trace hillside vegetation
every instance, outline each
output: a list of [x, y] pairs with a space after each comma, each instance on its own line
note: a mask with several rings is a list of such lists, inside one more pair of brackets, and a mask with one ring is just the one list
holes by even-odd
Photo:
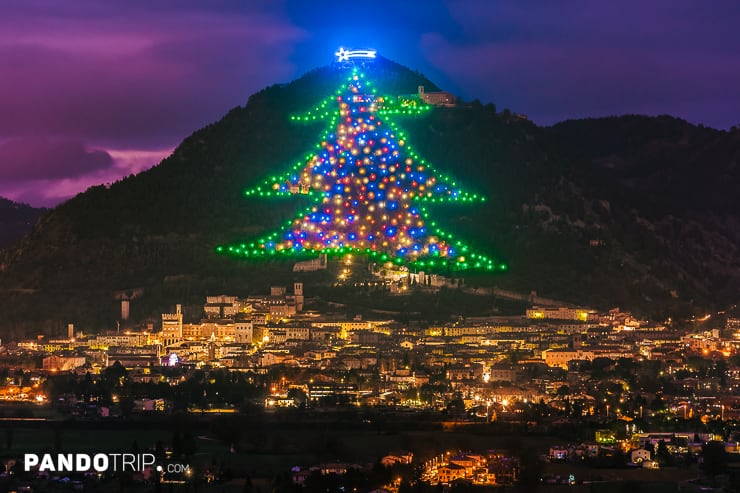
[[9, 246], [31, 230], [33, 225], [46, 209], [34, 208], [26, 204], [19, 203], [0, 197], [0, 249], [5, 248]]
[[[737, 182], [740, 134], [695, 126], [676, 118], [631, 116], [566, 122], [542, 128], [509, 112], [475, 102], [452, 108], [438, 108], [421, 118], [396, 119], [420, 154], [457, 178], [465, 189], [487, 195], [485, 204], [429, 207], [444, 228], [468, 240], [473, 246], [509, 263], [508, 273], [492, 275], [466, 274], [467, 286], [498, 286], [602, 308], [620, 305], [653, 316], [677, 315], [735, 302], [740, 284], [740, 212], [732, 188]], [[0, 330], [4, 337], [37, 331], [56, 332], [70, 322], [87, 331], [116, 326], [117, 295], [137, 292], [132, 308], [135, 319], [155, 318], [174, 303], [199, 303], [206, 294], [258, 292], [295, 278], [289, 262], [252, 263], [214, 254], [215, 245], [253, 238], [293, 216], [301, 199], [262, 200], [242, 196], [249, 186], [299, 160], [315, 145], [323, 124], [295, 124], [288, 116], [307, 109], [333, 91], [345, 75], [340, 69], [320, 68], [290, 83], [272, 86], [250, 97], [246, 105], [235, 108], [218, 121], [195, 132], [158, 166], [108, 186], [94, 187], [45, 214], [29, 236], [0, 256]], [[434, 84], [417, 73], [384, 59], [366, 72], [384, 94], [413, 93], [419, 84], [435, 91]], [[307, 293], [328, 280], [322, 273], [303, 276]]]

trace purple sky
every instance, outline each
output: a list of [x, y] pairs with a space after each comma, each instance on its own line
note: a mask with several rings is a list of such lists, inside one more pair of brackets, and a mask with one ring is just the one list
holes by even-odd
[[377, 48], [383, 55], [423, 72], [440, 85], [466, 99], [476, 98], [529, 115], [539, 125], [570, 118], [630, 113], [671, 114], [721, 129], [740, 123], [740, 29], [740, 3], [735, 0], [690, 1], [674, 0], [563, 0], [491, 0], [403, 2], [394, 1], [364, 2], [358, 7], [340, 1], [203, 0], [4, 0], [0, 24], [0, 195], [35, 205], [53, 205], [93, 185], [112, 181], [155, 165], [191, 132], [222, 117], [231, 108], [245, 103], [249, 95], [270, 84], [288, 81], [317, 66], [329, 63], [338, 45]]

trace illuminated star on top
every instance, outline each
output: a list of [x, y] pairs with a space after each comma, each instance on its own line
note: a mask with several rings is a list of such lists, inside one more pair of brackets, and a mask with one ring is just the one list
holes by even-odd
[[376, 50], [347, 50], [340, 46], [339, 51], [335, 52], [335, 56], [337, 56], [337, 62], [348, 61], [352, 58], [363, 58], [374, 59], [376, 56]]

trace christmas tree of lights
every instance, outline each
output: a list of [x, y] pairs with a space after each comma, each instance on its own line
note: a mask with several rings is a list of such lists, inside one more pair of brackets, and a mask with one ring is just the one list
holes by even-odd
[[506, 266], [471, 250], [467, 245], [440, 229], [436, 222], [426, 220], [428, 203], [485, 201], [483, 197], [460, 190], [454, 180], [438, 171], [413, 151], [404, 134], [386, 118], [396, 115], [422, 114], [432, 108], [415, 97], [379, 97], [359, 69], [353, 68], [345, 85], [306, 114], [292, 117], [296, 121], [329, 120], [329, 125], [316, 149], [282, 175], [272, 177], [256, 187], [245, 192], [247, 196], [270, 197], [301, 195], [309, 197], [309, 205], [279, 230], [254, 242], [218, 247], [216, 251], [241, 257], [314, 256], [321, 253], [340, 255], [352, 253], [365, 254], [371, 259], [422, 268], [504, 270]]

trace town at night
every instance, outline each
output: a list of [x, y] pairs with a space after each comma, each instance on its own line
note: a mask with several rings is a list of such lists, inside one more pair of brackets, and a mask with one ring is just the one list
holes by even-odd
[[737, 194], [740, 151], [740, 68], [734, 53], [740, 9], [729, 0], [706, 6], [663, 1], [550, 5], [470, 0], [352, 6], [335, 2], [118, 3], [77, 0], [63, 4], [11, 1], [0, 23], [0, 61], [6, 68], [0, 101], [0, 492], [228, 492], [249, 493], [740, 492], [740, 209]]

